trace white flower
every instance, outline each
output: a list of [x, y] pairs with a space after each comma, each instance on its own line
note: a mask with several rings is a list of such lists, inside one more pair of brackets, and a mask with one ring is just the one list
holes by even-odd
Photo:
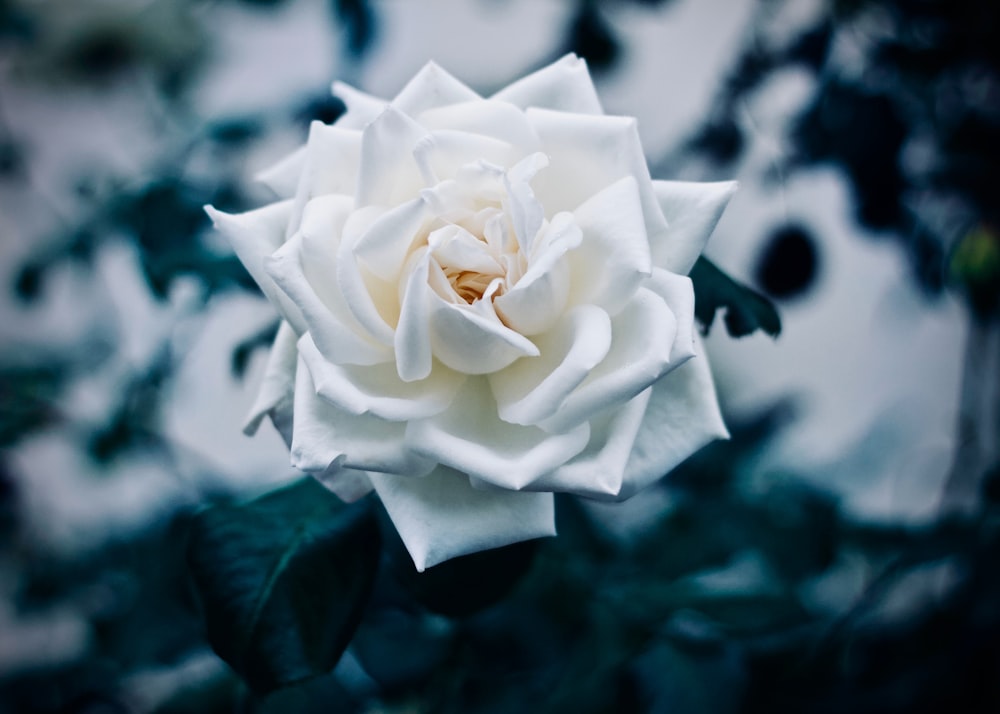
[[333, 126], [314, 122], [306, 145], [260, 177], [286, 199], [237, 216], [207, 209], [283, 319], [247, 432], [268, 414], [290, 445], [292, 462], [349, 501], [375, 489], [419, 570], [464, 554], [554, 533], [553, 491], [620, 500], [653, 482], [711, 439], [725, 436], [710, 373], [693, 329], [693, 289], [687, 277], [736, 184], [651, 181], [633, 118], [604, 115], [583, 60], [568, 56], [485, 99], [434, 64], [428, 64], [388, 103], [341, 84], [333, 85], [348, 110]]

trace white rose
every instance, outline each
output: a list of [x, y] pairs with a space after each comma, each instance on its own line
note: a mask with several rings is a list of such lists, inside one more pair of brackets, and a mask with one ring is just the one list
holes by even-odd
[[283, 319], [247, 430], [251, 434], [267, 414], [290, 445], [292, 462], [349, 501], [375, 489], [420, 571], [450, 558], [554, 533], [554, 491], [602, 499], [624, 499], [660, 477], [708, 441], [726, 435], [708, 366], [693, 329], [693, 291], [687, 276], [736, 184], [651, 181], [633, 118], [604, 115], [584, 62], [572, 54], [484, 99], [433, 63], [423, 68], [390, 103], [336, 83], [348, 110], [333, 126], [314, 122], [306, 145], [261, 176], [284, 200], [237, 216], [206, 209]]

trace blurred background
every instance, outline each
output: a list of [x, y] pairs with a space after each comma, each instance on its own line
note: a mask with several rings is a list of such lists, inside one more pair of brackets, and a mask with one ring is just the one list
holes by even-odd
[[[0, 712], [457, 712], [502, 711], [839, 712], [1000, 711], [1000, 332], [997, 327], [1000, 272], [1000, 4], [980, 0], [0, 0]], [[509, 596], [461, 618], [379, 585], [351, 645], [332, 674], [267, 697], [254, 697], [209, 648], [184, 559], [190, 515], [210, 500], [247, 498], [298, 478], [272, 428], [249, 440], [241, 432], [278, 319], [200, 209], [206, 202], [236, 212], [270, 200], [252, 176], [303, 141], [310, 120], [334, 121], [344, 107], [328, 90], [334, 78], [389, 98], [430, 58], [485, 95], [571, 50], [587, 58], [606, 112], [636, 116], [653, 177], [742, 182], [706, 252], [716, 265], [778, 306], [783, 330], [774, 340], [732, 310], [704, 327], [732, 440], [706, 448], [646, 494], [615, 507], [561, 503], [561, 537], [546, 542]]]

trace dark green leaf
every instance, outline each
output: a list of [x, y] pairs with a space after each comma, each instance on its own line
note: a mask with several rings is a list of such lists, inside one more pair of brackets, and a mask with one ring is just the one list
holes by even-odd
[[418, 573], [394, 528], [383, 513], [383, 532], [386, 536], [385, 543], [392, 574], [401, 587], [414, 599], [430, 611], [449, 616], [463, 616], [471, 614], [497, 603], [512, 591], [532, 566], [539, 544], [538, 540], [523, 541], [506, 546], [453, 558]]
[[712, 325], [716, 312], [725, 307], [724, 323], [730, 335], [740, 337], [748, 335], [759, 329], [775, 338], [781, 331], [780, 317], [772, 303], [762, 295], [748, 287], [735, 281], [706, 258], [701, 256], [690, 273], [695, 293], [695, 314], [707, 333]]
[[260, 694], [331, 671], [352, 637], [370, 593], [379, 557], [380, 539], [373, 514], [367, 502], [346, 506], [312, 479], [305, 480], [242, 505], [215, 507], [200, 514], [195, 521], [187, 556], [204, 605], [208, 639], [213, 649]]

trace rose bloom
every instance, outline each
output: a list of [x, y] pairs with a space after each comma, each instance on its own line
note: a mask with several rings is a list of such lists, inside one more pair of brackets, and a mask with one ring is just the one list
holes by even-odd
[[338, 83], [333, 87], [348, 109], [334, 125], [313, 123], [306, 145], [260, 176], [284, 200], [238, 215], [206, 210], [283, 318], [246, 431], [252, 434], [267, 415], [289, 444], [293, 465], [311, 474], [348, 502], [375, 490], [419, 570], [463, 554], [554, 534], [554, 491], [607, 500], [623, 500], [660, 477], [710, 440], [726, 436], [708, 366], [693, 328], [694, 296], [688, 274], [735, 188], [735, 184], [651, 181], [633, 118], [604, 115], [584, 61], [571, 54], [485, 99], [431, 62], [389, 103]]

